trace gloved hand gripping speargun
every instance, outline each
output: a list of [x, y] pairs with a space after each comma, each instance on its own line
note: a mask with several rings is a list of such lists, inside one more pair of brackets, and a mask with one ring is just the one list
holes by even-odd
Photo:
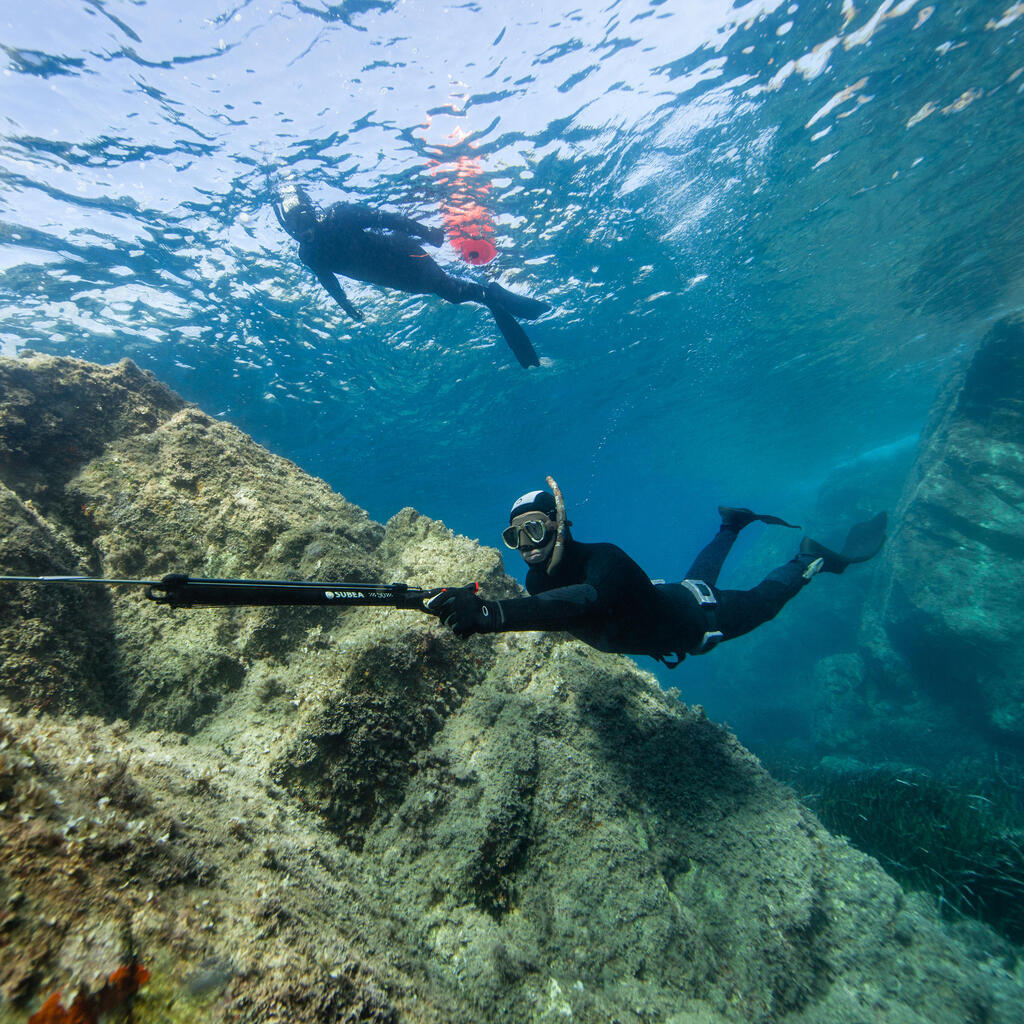
[[[154, 602], [176, 608], [224, 606], [379, 606], [413, 609], [435, 614], [428, 602], [453, 588], [419, 589], [400, 582], [386, 585], [329, 582], [194, 578], [184, 574], [169, 574], [158, 580], [110, 579], [78, 576], [0, 576], [0, 582], [124, 585], [145, 587], [145, 596]], [[477, 584], [470, 584], [473, 590], [479, 589]]]

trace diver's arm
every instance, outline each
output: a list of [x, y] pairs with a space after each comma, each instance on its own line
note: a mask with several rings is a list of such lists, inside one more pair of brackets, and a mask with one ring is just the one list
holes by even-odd
[[548, 579], [539, 567], [532, 566], [527, 575], [527, 587], [532, 596], [498, 601], [480, 599], [473, 588], [448, 588], [426, 603], [426, 610], [435, 614], [461, 637], [474, 633], [535, 630], [550, 631], [573, 631], [602, 624], [618, 608], [625, 607], [638, 586], [652, 587], [648, 577], [622, 550], [610, 544], [590, 545], [577, 583], [546, 589]]
[[367, 228], [380, 231], [390, 230], [404, 234], [411, 238], [427, 242], [435, 247], [444, 244], [444, 229], [430, 227], [398, 214], [355, 204], [345, 204], [339, 203], [330, 208], [329, 217], [333, 227], [349, 230], [361, 230]]
[[327, 271], [317, 271], [316, 275], [319, 282], [350, 317], [358, 321], [363, 319], [362, 315], [350, 302], [334, 274]]
[[490, 602], [496, 606], [497, 631], [556, 630], [565, 630], [579, 624], [600, 610], [600, 593], [592, 585], [584, 583], [549, 590], [535, 596]]
[[546, 630], [572, 630], [602, 620], [623, 604], [637, 573], [646, 581], [646, 577], [625, 553], [612, 545], [591, 545], [588, 549], [578, 582], [556, 587], [550, 587], [550, 578], [540, 566], [530, 566], [525, 585], [532, 596], [494, 602], [499, 631]]
[[425, 609], [438, 617], [459, 636], [468, 636], [474, 633], [535, 630], [566, 630], [594, 612], [598, 597], [596, 589], [586, 583], [551, 590], [535, 597], [518, 598], [501, 601], [483, 600], [476, 595], [474, 587], [448, 588], [426, 602]]
[[444, 231], [441, 227], [436, 228], [430, 227], [400, 215], [390, 213], [386, 211], [378, 211], [379, 227], [400, 232], [419, 240], [424, 241], [434, 246], [441, 246], [444, 242]]
[[480, 632], [525, 631], [531, 630], [552, 631], [569, 630], [585, 624], [593, 615], [602, 613], [602, 602], [598, 590], [590, 584], [583, 583], [554, 589], [535, 596], [497, 601], [480, 599], [472, 587], [446, 589], [426, 603], [426, 610], [436, 615], [459, 636], [466, 636]]

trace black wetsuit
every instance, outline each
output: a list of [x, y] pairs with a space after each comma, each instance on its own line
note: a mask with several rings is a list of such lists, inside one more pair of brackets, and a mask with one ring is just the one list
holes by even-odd
[[348, 300], [335, 275], [340, 275], [367, 283], [398, 289], [414, 294], [433, 294], [453, 303], [472, 301], [486, 304], [485, 290], [480, 284], [448, 275], [424, 250], [416, 239], [436, 245], [444, 244], [443, 229], [427, 227], [402, 216], [354, 204], [336, 203], [318, 221], [311, 238], [300, 243], [299, 257], [316, 275], [319, 282], [350, 315], [358, 319], [359, 314]]
[[702, 608], [692, 591], [680, 583], [652, 583], [647, 574], [621, 549], [609, 543], [587, 544], [568, 538], [559, 564], [551, 576], [540, 566], [530, 567], [525, 583], [531, 597], [499, 601], [497, 630], [564, 630], [597, 649], [616, 653], [652, 656], [668, 664], [696, 651], [708, 632], [720, 631], [723, 639], [733, 639], [772, 619], [806, 582], [802, 575], [810, 559], [801, 555], [777, 569], [752, 590], [719, 590], [715, 585], [724, 560], [739, 532], [724, 526], [691, 566], [685, 578], [709, 584], [718, 602]]
[[[477, 302], [488, 308], [504, 338], [523, 367], [540, 366], [540, 361], [528, 337], [515, 318], [535, 319], [551, 308], [547, 302], [510, 292], [494, 282], [484, 285], [448, 274], [426, 253], [417, 239], [439, 247], [444, 241], [443, 229], [424, 226], [403, 216], [352, 204], [336, 203], [317, 219], [300, 243], [299, 259], [315, 273], [319, 282], [350, 316], [359, 321], [361, 315], [348, 299], [336, 275], [413, 294], [432, 294], [452, 303]], [[282, 225], [288, 228], [282, 213], [277, 212]]]

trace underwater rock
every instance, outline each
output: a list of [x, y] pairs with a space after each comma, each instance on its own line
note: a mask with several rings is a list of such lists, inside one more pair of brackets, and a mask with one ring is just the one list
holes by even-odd
[[[24, 1021], [56, 994], [94, 993], [136, 956], [149, 975], [131, 1005], [134, 1021], [445, 1022], [479, 1021], [704, 1024], [875, 1020], [903, 1024], [1022, 1021], [1020, 982], [975, 934], [969, 954], [928, 905], [909, 900], [877, 864], [826, 830], [726, 729], [671, 697], [633, 663], [556, 635], [512, 633], [460, 641], [428, 615], [387, 609], [172, 609], [147, 602], [138, 588], [79, 589], [3, 584], [0, 630], [0, 1021]], [[0, 359], [0, 380], [18, 380], [13, 406], [0, 394], [0, 493], [0, 572], [76, 572], [155, 578], [165, 573], [452, 584], [480, 580], [489, 596], [522, 592], [501, 570], [500, 555], [407, 508], [382, 527], [317, 480], [165, 391], [127, 363], [111, 370], [61, 358]], [[26, 470], [72, 429], [78, 388], [83, 401], [146, 413], [100, 416], [76, 447], [84, 456], [48, 481]], [[48, 424], [34, 453], [31, 433], [8, 428], [31, 419]], [[836, 666], [836, 685], [855, 691], [851, 667]]]
[[884, 552], [888, 572], [865, 617], [866, 645], [883, 688], [902, 688], [931, 705], [933, 716], [951, 716], [981, 743], [1002, 737], [1018, 743], [1024, 739], [1024, 498], [1024, 321], [1018, 314], [995, 323], [962, 368], [954, 374], [935, 405], [896, 518], [897, 526]]
[[13, 491], [44, 509], [64, 504], [64, 484], [112, 440], [148, 432], [186, 404], [182, 399], [127, 359], [107, 368], [72, 360], [62, 361], [59, 372], [38, 372], [46, 357], [0, 360], [0, 395], [4, 407], [0, 424], [0, 477]]

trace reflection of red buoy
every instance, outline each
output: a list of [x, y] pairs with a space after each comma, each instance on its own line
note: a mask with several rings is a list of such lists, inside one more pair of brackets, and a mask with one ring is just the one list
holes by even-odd
[[[448, 195], [442, 202], [440, 211], [445, 222], [449, 239], [464, 261], [476, 266], [488, 264], [497, 256], [497, 250], [490, 238], [496, 233], [490, 212], [483, 204], [490, 187], [482, 178], [479, 157], [459, 156], [453, 161], [446, 162], [440, 161], [434, 162], [432, 172], [441, 184], [447, 187]], [[452, 137], [456, 146], [463, 141], [464, 135], [456, 131]]]

